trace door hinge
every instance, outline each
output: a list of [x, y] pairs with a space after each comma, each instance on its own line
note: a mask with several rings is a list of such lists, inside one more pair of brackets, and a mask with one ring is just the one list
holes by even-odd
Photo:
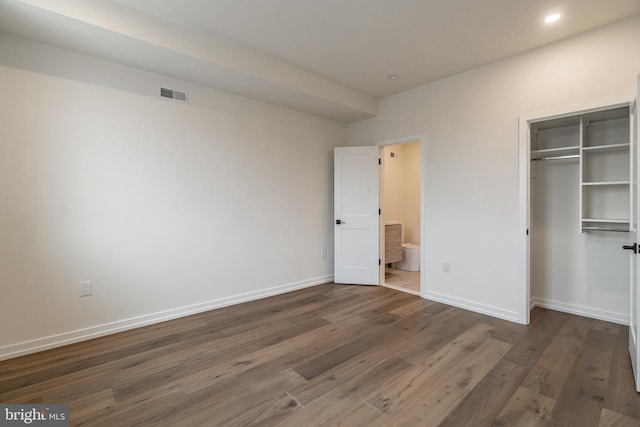
[[378, 162], [378, 164], [381, 165], [381, 160], [379, 157]]
[[529, 235], [529, 229], [526, 230], [526, 235]]
[[379, 264], [377, 265], [381, 266], [381, 259], [377, 260], [379, 261]]
[[378, 214], [381, 215], [381, 210], [379, 207], [378, 212]]

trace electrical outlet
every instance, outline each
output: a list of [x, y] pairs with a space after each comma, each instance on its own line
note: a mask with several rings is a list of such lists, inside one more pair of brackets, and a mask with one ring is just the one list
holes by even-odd
[[322, 259], [323, 258], [327, 258], [328, 254], [328, 252], [326, 248], [323, 248], [321, 252]]
[[451, 263], [447, 261], [445, 262], [443, 262], [442, 267], [444, 273], [450, 273], [451, 269]]
[[90, 281], [80, 282], [80, 297], [91, 296], [92, 294], [92, 282]]

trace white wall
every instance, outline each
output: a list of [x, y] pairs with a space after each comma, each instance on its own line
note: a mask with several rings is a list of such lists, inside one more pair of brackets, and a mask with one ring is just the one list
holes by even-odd
[[[181, 81], [0, 34], [0, 211], [0, 358], [158, 320], [332, 280], [332, 147], [347, 145], [345, 124], [243, 98]], [[189, 91], [190, 105], [157, 98], [159, 85]], [[80, 281], [93, 281], [93, 296], [79, 298], [78, 289]], [[322, 248], [329, 248], [328, 258], [321, 258]]]
[[[420, 141], [415, 142], [407, 143], [386, 146], [383, 151], [384, 183], [383, 211], [384, 219], [388, 221], [403, 221], [404, 243], [420, 244]], [[390, 157], [393, 151], [395, 157]]]
[[[611, 232], [591, 232], [581, 233], [579, 223], [579, 166], [578, 159], [557, 161], [535, 162], [532, 166], [531, 195], [532, 214], [531, 221], [531, 297], [536, 304], [621, 323], [628, 323], [629, 305], [629, 275], [630, 263], [629, 253], [620, 248], [629, 241], [627, 233]], [[625, 212], [615, 218], [623, 218]]]
[[[640, 70], [640, 15], [551, 45], [383, 99], [379, 103], [378, 117], [350, 124], [348, 129], [349, 145], [369, 145], [410, 135], [427, 134], [426, 163], [422, 165], [426, 173], [426, 246], [425, 296], [510, 319], [521, 319], [523, 314], [519, 300], [518, 247], [518, 119], [520, 115], [611, 97], [633, 97], [636, 77]], [[451, 262], [451, 273], [444, 273], [441, 264], [446, 261]]]
[[406, 225], [404, 239], [405, 243], [420, 244], [420, 237], [421, 233], [420, 224], [420, 196], [421, 174], [420, 163], [421, 159], [420, 152], [420, 141], [404, 144], [404, 166], [405, 196], [404, 201], [405, 221]]

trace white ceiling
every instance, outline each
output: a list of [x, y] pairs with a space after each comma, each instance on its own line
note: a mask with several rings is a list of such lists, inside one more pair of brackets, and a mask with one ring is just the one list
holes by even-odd
[[[340, 0], [115, 0], [121, 3], [159, 17], [257, 50], [296, 66], [378, 98], [386, 96], [519, 53], [629, 16], [640, 12], [640, 1], [633, 0]], [[543, 24], [544, 17], [553, 12], [563, 12], [563, 20], [552, 26]], [[390, 82], [386, 77], [392, 74], [400, 75], [400, 79]]]
[[[0, 30], [47, 43], [185, 79], [220, 89], [345, 121], [351, 121], [375, 115], [375, 100], [537, 47], [640, 13], [640, 0], [337, 0], [0, 0]], [[543, 24], [543, 17], [552, 12], [562, 12], [563, 18], [554, 25]], [[386, 79], [389, 74], [400, 75], [396, 80]]]

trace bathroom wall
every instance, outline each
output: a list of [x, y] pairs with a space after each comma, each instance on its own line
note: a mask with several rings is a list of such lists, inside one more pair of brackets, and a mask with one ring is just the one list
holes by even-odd
[[404, 151], [403, 156], [403, 171], [405, 191], [404, 196], [404, 207], [405, 243], [409, 243], [420, 244], [420, 141], [407, 144], [403, 144]]
[[404, 242], [419, 244], [420, 240], [420, 141], [384, 147], [383, 153], [384, 157], [383, 211], [385, 220], [398, 220], [403, 222], [404, 228]]

